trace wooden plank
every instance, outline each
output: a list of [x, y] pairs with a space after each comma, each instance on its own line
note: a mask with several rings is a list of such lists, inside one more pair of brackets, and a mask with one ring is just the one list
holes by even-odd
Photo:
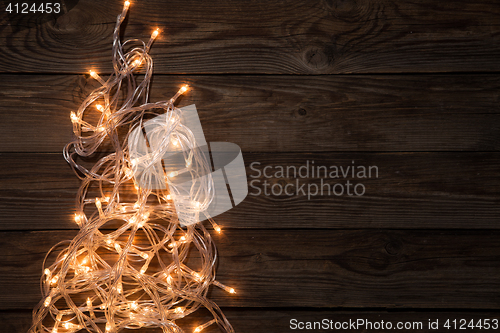
[[[262, 0], [245, 3], [221, 0], [188, 2], [184, 0], [166, 1], [156, 0], [132, 4], [124, 37], [149, 39], [149, 34], [158, 26], [164, 31], [152, 50], [158, 73], [304, 73], [308, 74], [343, 73], [380, 73], [474, 71], [499, 71], [500, 42], [498, 44], [500, 7], [495, 0], [473, 2], [464, 0], [438, 3], [430, 0], [406, 1], [307, 1], [299, 0], [277, 1]], [[85, 73], [91, 68], [101, 71], [111, 71], [112, 33], [117, 16], [121, 11], [123, 1], [102, 1], [82, 0], [62, 15], [17, 15], [1, 12], [0, 46], [0, 72]]]
[[[193, 87], [179, 102], [179, 107], [195, 103], [208, 141], [227, 141], [237, 143], [244, 152], [377, 151], [496, 151], [500, 149], [500, 115], [498, 111], [498, 92], [500, 88], [500, 77], [496, 75], [429, 75], [403, 76], [207, 76], [155, 76], [150, 101], [168, 100], [184, 82]], [[3, 75], [0, 84], [0, 152], [59, 152], [72, 137], [69, 113], [77, 107], [96, 85], [95, 81], [84, 76], [32, 75]]]
[[[228, 318], [236, 332], [243, 333], [261, 332], [264, 327], [266, 332], [275, 333], [290, 333], [290, 321], [295, 319], [299, 322], [320, 322], [324, 320], [333, 321], [333, 325], [342, 325], [346, 326], [358, 320], [365, 320], [350, 329], [341, 330], [345, 332], [358, 332], [369, 329], [383, 321], [386, 328], [389, 322], [395, 329], [399, 322], [412, 328], [399, 331], [408, 332], [417, 332], [419, 327], [423, 327], [425, 331], [429, 326], [429, 321], [434, 324], [437, 320], [438, 328], [431, 331], [441, 333], [453, 331], [453, 320], [456, 319], [459, 326], [465, 320], [466, 328], [472, 319], [475, 326], [479, 321], [483, 324], [487, 318], [491, 328], [486, 331], [493, 331], [491, 324], [493, 319], [499, 319], [498, 313], [491, 311], [468, 312], [464, 311], [441, 311], [437, 312], [427, 311], [412, 312], [386, 311], [339, 311], [332, 309], [293, 309], [223, 308], [223, 312]], [[0, 320], [2, 324], [2, 333], [26, 333], [31, 323], [31, 312], [19, 310], [6, 312], [0, 310]], [[202, 311], [198, 311], [177, 322], [187, 332], [193, 332], [196, 326], [208, 321], [210, 317]], [[139, 333], [162, 333], [160, 329], [139, 329], [133, 331]], [[215, 325], [204, 329], [202, 333], [221, 333]], [[451, 329], [444, 326], [448, 320], [451, 325]], [[314, 330], [319, 333], [326, 330]]]
[[[221, 306], [229, 307], [341, 307], [487, 309], [498, 308], [500, 301], [500, 282], [497, 277], [500, 272], [500, 256], [499, 231], [486, 230], [476, 231], [424, 230], [417, 231], [405, 230], [276, 230], [225, 230], [222, 235], [214, 235], [220, 259], [217, 274], [218, 280], [235, 288], [238, 293], [230, 295], [217, 288], [212, 290], [211, 298]], [[30, 309], [40, 300], [39, 281], [42, 274], [42, 260], [47, 250], [57, 242], [73, 238], [77, 233], [73, 231], [46, 231], [42, 232], [2, 232], [0, 267], [0, 309]], [[134, 242], [139, 244], [143, 241], [139, 236]]]
[[[499, 229], [500, 197], [500, 153], [314, 153], [304, 154], [244, 153], [249, 189], [249, 194], [243, 203], [216, 218], [219, 224], [227, 228], [408, 228], [434, 228]], [[76, 229], [73, 219], [75, 198], [80, 182], [60, 154], [2, 154], [0, 160], [0, 230], [19, 230]], [[332, 174], [311, 175], [313, 166], [336, 166], [345, 168], [353, 166], [377, 167], [378, 179], [373, 168], [371, 178], [356, 178], [349, 174], [345, 180], [339, 171], [340, 179], [330, 178]], [[281, 167], [285, 170], [290, 167], [288, 176], [277, 174]], [[366, 193], [358, 196], [363, 188], [356, 184], [363, 184]], [[308, 178], [305, 172], [307, 164], [309, 168]], [[351, 183], [349, 196], [347, 181]], [[294, 176], [292, 167], [298, 172]], [[344, 193], [339, 195], [342, 188]]]

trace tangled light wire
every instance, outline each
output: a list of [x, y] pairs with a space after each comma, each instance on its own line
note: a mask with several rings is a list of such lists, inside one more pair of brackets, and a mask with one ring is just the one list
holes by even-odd
[[[230, 293], [236, 292], [215, 280], [216, 250], [209, 233], [200, 222], [184, 226], [179, 224], [179, 216], [205, 215], [218, 233], [222, 230], [205, 211], [213, 198], [213, 185], [206, 156], [196, 150], [197, 144], [191, 130], [182, 124], [182, 110], [174, 106], [176, 99], [187, 90], [187, 86], [182, 87], [169, 101], [147, 103], [153, 64], [148, 52], [159, 31], [154, 31], [148, 43], [135, 39], [120, 43], [119, 30], [131, 3], [126, 0], [122, 13], [118, 16], [113, 35], [113, 62], [114, 72], [106, 81], [93, 71], [89, 74], [102, 85], [90, 94], [71, 118], [76, 139], [65, 147], [64, 156], [82, 180], [76, 199], [77, 204], [75, 218], [80, 230], [66, 248], [56, 254], [51, 265], [46, 265], [47, 258], [62, 242], [53, 247], [47, 255], [41, 280], [42, 299], [33, 312], [33, 323], [29, 333], [72, 333], [82, 330], [99, 333], [111, 333], [144, 327], [161, 327], [165, 333], [184, 332], [175, 322], [203, 306], [211, 312], [214, 319], [197, 327], [193, 332], [199, 332], [215, 322], [223, 332], [235, 332], [217, 304], [207, 298], [208, 287], [215, 285]], [[148, 137], [153, 144], [146, 148], [150, 153], [142, 156], [137, 136], [148, 117], [158, 116], [159, 111], [165, 114], [161, 126], [156, 126]], [[162, 167], [161, 159], [166, 150], [177, 149], [185, 159], [185, 167], [166, 176]], [[75, 154], [88, 158], [106, 144], [111, 144], [113, 152], [99, 159], [89, 170], [75, 160]], [[189, 189], [170, 180], [180, 174], [189, 175], [193, 181]], [[138, 85], [133, 74], [142, 70], [144, 77]], [[175, 206], [172, 199], [176, 195], [183, 205]]]

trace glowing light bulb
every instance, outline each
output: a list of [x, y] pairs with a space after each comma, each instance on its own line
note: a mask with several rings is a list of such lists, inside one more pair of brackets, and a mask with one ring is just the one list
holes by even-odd
[[101, 112], [105, 111], [104, 110], [104, 107], [102, 105], [98, 104], [97, 103], [96, 108], [97, 110]]
[[75, 213], [74, 215], [74, 219], [77, 224], [79, 225], [82, 221], [83, 217], [82, 218], [81, 214]]
[[214, 224], [214, 228], [217, 233], [221, 233], [221, 229], [220, 226], [219, 226], [216, 224]]
[[157, 29], [152, 33], [151, 37], [154, 39], [159, 35], [159, 29]]
[[133, 63], [134, 66], [138, 66], [141, 65], [142, 61], [138, 59], [136, 59]]
[[182, 307], [176, 307], [174, 311], [174, 312], [179, 314], [184, 312], [184, 308]]
[[178, 92], [181, 94], [185, 93], [188, 89], [189, 87], [188, 85], [184, 85], [184, 86], [180, 88]]
[[112, 329], [111, 323], [107, 322], [105, 328], [106, 326], [106, 332], [110, 332]]
[[124, 4], [125, 9], [128, 9], [129, 5], [130, 7], [130, 2], [129, 1], [125, 1]]
[[57, 275], [53, 277], [51, 281], [51, 285], [52, 283], [53, 285], [57, 283], [59, 278]]
[[77, 115], [73, 112], [71, 112], [70, 115], [71, 121], [74, 123], [78, 121], [79, 119]]
[[99, 76], [95, 71], [91, 70], [90, 69], [89, 73], [91, 77], [97, 80], [100, 78]]
[[171, 196], [169, 193], [166, 197], [167, 200], [171, 200]]
[[215, 323], [217, 321], [214, 319], [206, 323], [195, 328], [194, 333], [196, 333], [200, 332], [207, 327]]
[[93, 308], [92, 307], [92, 302], [90, 298], [91, 297], [88, 297], [86, 302], [88, 310], [89, 309]]
[[176, 139], [172, 139], [172, 143], [174, 146], [178, 146], [179, 144], [178, 140]]
[[49, 296], [45, 299], [44, 304], [44, 306], [47, 307], [50, 305], [52, 298], [53, 297]]
[[172, 275], [168, 275], [166, 279], [169, 284], [171, 284], [173, 280], [174, 279], [170, 276]]
[[138, 306], [138, 305], [136, 301], [134, 301], [130, 303], [130, 308], [133, 310], [137, 310]]
[[82, 265], [86, 265], [88, 262], [88, 257], [85, 257], [82, 261]]
[[175, 172], [171, 172], [170, 174], [169, 172], [169, 177], [172, 178], [176, 176], [178, 174]]
[[217, 281], [213, 281], [212, 283], [218, 287], [224, 290], [229, 293], [234, 294], [236, 293], [235, 289], [234, 289], [223, 284]]
[[44, 271], [44, 274], [48, 277], [52, 276], [51, 275], [51, 272], [47, 267]]

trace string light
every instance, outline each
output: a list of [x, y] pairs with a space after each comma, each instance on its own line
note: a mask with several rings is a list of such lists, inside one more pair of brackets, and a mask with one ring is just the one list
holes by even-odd
[[[215, 280], [216, 249], [210, 234], [201, 222], [183, 227], [178, 223], [181, 215], [204, 214], [218, 234], [222, 230], [205, 211], [214, 196], [209, 162], [194, 148], [198, 146], [191, 130], [181, 122], [183, 111], [174, 105], [178, 97], [188, 91], [188, 86], [184, 84], [170, 100], [152, 103], [148, 102], [153, 63], [148, 51], [161, 30], [155, 29], [147, 43], [137, 40], [120, 41], [120, 29], [131, 3], [126, 0], [113, 32], [113, 73], [105, 80], [92, 69], [88, 74], [102, 85], [86, 98], [77, 111], [69, 113], [76, 139], [65, 147], [64, 156], [83, 181], [77, 194], [77, 204], [74, 219], [80, 230], [78, 235], [44, 267], [41, 280], [42, 300], [33, 312], [33, 323], [29, 333], [71, 333], [83, 330], [94, 333], [116, 333], [129, 328], [152, 327], [162, 328], [164, 333], [184, 332], [174, 321], [185, 317], [204, 306], [213, 316], [212, 320], [195, 328], [196, 333], [215, 323], [224, 333], [235, 333], [232, 327], [216, 303], [207, 299], [208, 289], [214, 285], [233, 295], [235, 290]], [[134, 133], [146, 120], [164, 112], [167, 120], [150, 134], [161, 139], [162, 144], [152, 147], [151, 160], [133, 151], [140, 141]], [[182, 170], [165, 172], [155, 167], [168, 149], [181, 150], [190, 150]], [[190, 175], [200, 183], [200, 189], [188, 198], [183, 198], [179, 191], [179, 185], [170, 180], [178, 176]], [[116, 150], [101, 158], [90, 170], [76, 162], [75, 156], [90, 157], [103, 146]], [[189, 261], [192, 251], [198, 251], [200, 260], [195, 265]], [[136, 82], [138, 70], [142, 75], [142, 81]], [[109, 232], [108, 221], [117, 227]], [[166, 185], [157, 187], [159, 178]], [[174, 206], [172, 198], [177, 200]]]
[[159, 29], [157, 29], [152, 33], [151, 38], [154, 39], [159, 35]]

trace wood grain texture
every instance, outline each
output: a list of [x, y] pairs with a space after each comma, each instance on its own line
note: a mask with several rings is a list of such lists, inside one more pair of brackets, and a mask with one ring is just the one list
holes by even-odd
[[[311, 153], [307, 154], [281, 153], [248, 153], [244, 155], [249, 186], [249, 195], [239, 206], [215, 218], [219, 224], [227, 228], [302, 228], [432, 228], [499, 229], [498, 218], [500, 214], [500, 170], [500, 153]], [[2, 154], [0, 160], [1, 175], [0, 180], [0, 230], [19, 230], [74, 229], [74, 200], [80, 182], [60, 154]], [[376, 166], [379, 174], [377, 179], [373, 170], [372, 178], [351, 178], [352, 174], [340, 179], [313, 175], [311, 166], [326, 166], [351, 167], [354, 160], [356, 166]], [[363, 184], [366, 193], [361, 196], [354, 195], [354, 185], [350, 187], [350, 196], [347, 192], [347, 180], [352, 184]], [[294, 167], [297, 173], [282, 177], [276, 174], [280, 167]], [[342, 184], [345, 193], [340, 196], [333, 194], [334, 187], [336, 183]], [[326, 187], [321, 195], [322, 182], [330, 187], [330, 193]], [[305, 167], [309, 163], [309, 175], [305, 175]], [[335, 191], [340, 194], [338, 186]]]
[[[439, 328], [431, 332], [444, 333], [453, 331], [444, 327], [445, 321], [456, 319], [460, 325], [460, 319], [466, 320], [467, 325], [472, 319], [476, 325], [480, 321], [484, 323], [484, 319], [499, 319], [498, 312], [490, 311], [476, 311], [472, 312], [456, 311], [442, 311], [438, 312], [424, 311], [413, 312], [409, 311], [358, 311], [351, 311], [331, 309], [320, 309], [308, 310], [304, 309], [274, 308], [261, 309], [257, 308], [222, 308], [223, 312], [228, 318], [237, 333], [249, 333], [262, 332], [262, 328], [265, 327], [265, 331], [271, 333], [290, 333], [290, 319], [296, 319], [302, 322], [308, 322], [321, 321], [325, 319], [331, 320], [335, 323], [347, 323], [361, 319], [373, 324], [384, 321], [385, 325], [390, 321], [394, 328], [399, 322], [416, 327], [422, 323], [423, 331], [427, 328], [429, 321], [434, 322], [438, 320]], [[31, 312], [23, 310], [15, 311], [0, 311], [0, 319], [3, 333], [26, 333], [31, 323]], [[202, 310], [192, 313], [189, 317], [177, 322], [188, 332], [192, 332], [197, 325], [210, 321], [210, 317]], [[361, 324], [359, 328], [342, 330], [342, 332], [368, 332], [371, 327], [366, 324]], [[133, 330], [137, 333], [161, 333], [161, 330], [152, 328]], [[202, 331], [206, 333], [220, 333], [216, 326], [211, 326]], [[419, 331], [410, 329], [402, 332]], [[316, 332], [325, 332], [325, 330], [316, 330]]]
[[[125, 38], [149, 38], [149, 34], [158, 26], [163, 33], [151, 52], [155, 60], [157, 73], [302, 73], [310, 74], [351, 73], [449, 72], [454, 71], [500, 71], [500, 33], [500, 7], [495, 0], [439, 2], [429, 0], [407, 1], [375, 0], [349, 1], [325, 0], [304, 1], [300, 0], [274, 1], [265, 0], [240, 2], [223, 0], [212, 1], [190, 0], [161, 1], [155, 0], [132, 4], [125, 31]], [[84, 73], [91, 69], [110, 72], [112, 33], [117, 15], [121, 12], [123, 1], [103, 1], [81, 0], [73, 7], [69, 6], [73, 1], [66, 1], [69, 10], [60, 15], [12, 15], [2, 12], [0, 34], [0, 72]]]
[[[414, 321], [499, 318], [500, 228], [500, 111], [500, 5], [498, 1], [289, 0], [232, 1], [228, 0], [150, 0], [133, 2], [123, 30], [124, 38], [147, 38], [157, 26], [163, 31], [151, 50], [155, 65], [150, 101], [168, 100], [183, 83], [193, 88], [179, 100], [179, 107], [196, 103], [207, 141], [232, 141], [242, 148], [249, 182], [255, 181], [245, 202], [216, 218], [224, 233], [213, 237], [219, 251], [218, 280], [238, 289], [234, 296], [215, 288], [209, 296], [220, 304], [237, 332], [290, 332], [289, 319], [312, 321], [328, 318], [340, 321], [361, 318], [377, 321]], [[31, 321], [31, 310], [40, 298], [39, 283], [42, 261], [48, 249], [59, 241], [73, 238], [77, 232], [72, 218], [75, 194], [80, 183], [61, 156], [62, 148], [72, 137], [69, 115], [97, 84], [86, 74], [90, 68], [104, 74], [111, 71], [112, 30], [124, 0], [62, 0], [63, 12], [57, 15], [12, 15], [0, 9], [0, 240], [0, 332], [25, 333]], [[266, 178], [254, 169], [276, 172], [278, 166], [299, 168], [308, 162], [320, 166], [378, 166], [378, 179], [323, 179], [319, 176]], [[273, 194], [271, 189], [300, 184], [313, 189], [322, 182], [329, 184], [363, 183], [367, 189], [363, 196], [336, 195]], [[202, 311], [185, 318], [187, 332], [212, 318]], [[347, 332], [372, 332], [364, 328]], [[266, 188], [270, 195], [255, 193]], [[204, 332], [219, 332], [214, 326]], [[442, 327], [435, 332], [452, 332]]]
[[[221, 306], [240, 307], [344, 307], [487, 309], [496, 308], [500, 305], [499, 287], [500, 257], [499, 231], [457, 231], [441, 230], [430, 233], [426, 231], [394, 230], [379, 231], [369, 230], [267, 230], [227, 230], [221, 235], [214, 235], [220, 258], [217, 273], [218, 280], [237, 289], [236, 295], [230, 295], [217, 288], [212, 290], [209, 297]], [[41, 264], [47, 250], [58, 241], [74, 238], [76, 231], [47, 231], [43, 232], [2, 232], [0, 267], [0, 309], [30, 309], [39, 301], [39, 280], [42, 273]], [[140, 245], [141, 239], [136, 237], [135, 243]]]
[[[365, 153], [307, 154], [253, 154], [244, 155], [248, 166], [255, 162], [260, 163], [247, 168], [247, 177], [250, 185], [248, 198], [236, 208], [218, 217], [221, 225], [232, 228], [361, 228], [365, 227], [390, 228], [498, 228], [499, 200], [497, 167], [500, 155], [490, 153], [457, 153], [369, 154]], [[61, 156], [50, 154], [2, 154], [0, 165], [4, 171], [1, 179], [0, 202], [0, 228], [19, 230], [67, 229], [76, 227], [72, 221], [74, 201], [79, 181]], [[279, 166], [301, 168], [308, 162], [316, 165], [348, 167], [352, 165], [377, 166], [380, 178], [362, 179], [353, 179], [349, 176], [345, 179], [322, 178], [309, 174], [309, 178], [293, 177], [275, 178]], [[366, 190], [364, 196], [348, 195], [347, 191], [340, 197], [333, 193], [333, 184], [340, 183], [346, 189], [346, 180], [350, 180], [352, 184], [363, 184]], [[325, 188], [321, 196], [321, 181], [330, 186], [331, 192]], [[289, 184], [287, 191], [293, 195], [277, 192]], [[272, 178], [266, 178], [263, 173], [264, 168]], [[307, 194], [309, 186], [312, 196], [308, 199]]]
[[[196, 104], [207, 141], [227, 141], [237, 143], [244, 152], [371, 151], [498, 151], [500, 147], [500, 116], [498, 109], [500, 85], [500, 76], [495, 75], [333, 76], [154, 76], [150, 101], [168, 100], [181, 84], [188, 83], [193, 87], [179, 102], [179, 106]], [[43, 75], [3, 75], [0, 84], [0, 152], [61, 152], [63, 147], [72, 137], [69, 115], [96, 86], [96, 82], [87, 76]]]

